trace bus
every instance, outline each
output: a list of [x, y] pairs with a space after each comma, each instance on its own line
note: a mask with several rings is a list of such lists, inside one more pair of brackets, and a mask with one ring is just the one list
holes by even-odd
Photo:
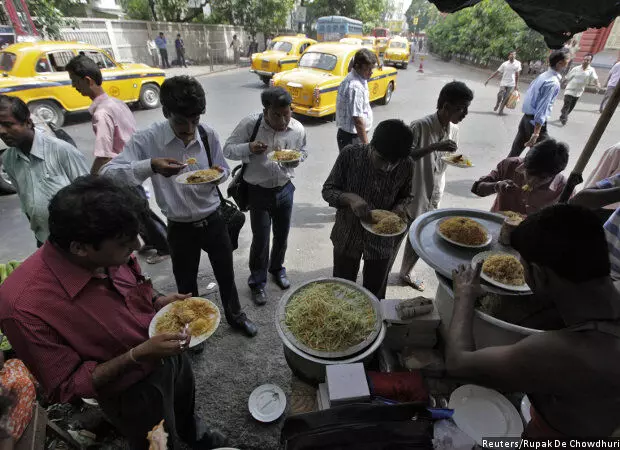
[[317, 41], [321, 42], [332, 41], [336, 42], [348, 35], [362, 35], [363, 31], [361, 21], [341, 16], [327, 16], [318, 18], [316, 23], [317, 37]]
[[371, 35], [377, 38], [390, 38], [391, 34], [390, 29], [386, 28], [377, 27], [372, 30]]

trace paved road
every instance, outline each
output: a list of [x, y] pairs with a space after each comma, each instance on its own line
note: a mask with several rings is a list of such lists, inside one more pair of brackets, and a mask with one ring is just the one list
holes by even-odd
[[[233, 443], [244, 448], [274, 448], [278, 432], [277, 427], [256, 427], [245, 411], [247, 396], [252, 388], [263, 382], [277, 382], [290, 392], [290, 374], [283, 359], [280, 344], [273, 327], [274, 304], [282, 293], [271, 284], [266, 288], [271, 300], [267, 306], [259, 309], [250, 304], [246, 282], [249, 271], [247, 265], [251, 229], [246, 225], [242, 232], [239, 251], [235, 252], [235, 266], [241, 298], [249, 314], [262, 327], [259, 336], [251, 341], [234, 334], [223, 324], [210, 342], [209, 350], [194, 359], [197, 374], [198, 404], [202, 412], [209, 420], [229, 433], [237, 433]], [[464, 206], [488, 209], [492, 198], [478, 199], [469, 192], [472, 182], [495, 166], [508, 152], [521, 115], [513, 111], [500, 118], [491, 111], [495, 100], [496, 86], [483, 87], [487, 74], [472, 68], [430, 60], [425, 63], [425, 74], [416, 73], [415, 67], [399, 72], [397, 88], [390, 105], [374, 107], [375, 122], [396, 117], [408, 122], [435, 111], [438, 92], [444, 84], [454, 79], [465, 81], [476, 93], [467, 118], [461, 125], [460, 150], [470, 155], [476, 167], [466, 170], [448, 168], [446, 191], [442, 207]], [[293, 283], [330, 274], [332, 249], [329, 236], [335, 212], [321, 198], [321, 187], [337, 156], [335, 124], [328, 120], [306, 120], [310, 158], [297, 170], [294, 216], [286, 264]], [[243, 116], [261, 109], [260, 96], [263, 86], [256, 76], [243, 69], [200, 78], [207, 92], [207, 112], [205, 118], [218, 132], [223, 141]], [[0, 197], [0, 261], [25, 258], [35, 250], [34, 239], [20, 210], [16, 196]], [[596, 112], [600, 98], [586, 93], [573, 113], [567, 127], [559, 127], [556, 121], [549, 126], [551, 135], [567, 142], [572, 150], [570, 168], [574, 163], [599, 116]], [[88, 114], [69, 118], [66, 128], [90, 161], [93, 137]], [[154, 278], [156, 286], [172, 289], [174, 285], [169, 261], [156, 266], [144, 266]], [[615, 116], [592, 160], [596, 162], [605, 148], [619, 140], [620, 118]], [[140, 129], [162, 118], [161, 110], [135, 112]], [[420, 274], [427, 282], [429, 296], [433, 295], [436, 284], [433, 273], [421, 262]], [[407, 287], [389, 286], [388, 296], [402, 297], [413, 294]], [[203, 258], [203, 287], [211, 279], [207, 258]], [[559, 114], [559, 107], [555, 107], [554, 120]]]

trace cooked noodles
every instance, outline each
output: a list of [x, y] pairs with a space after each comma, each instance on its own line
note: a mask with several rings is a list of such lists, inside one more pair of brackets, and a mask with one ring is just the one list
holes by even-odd
[[297, 151], [293, 150], [278, 150], [273, 153], [272, 159], [279, 162], [293, 161], [297, 160], [301, 158], [301, 153]]
[[481, 245], [487, 242], [488, 236], [487, 232], [481, 224], [471, 219], [464, 217], [452, 217], [442, 222], [439, 227], [441, 234], [451, 240], [464, 245]]
[[507, 285], [520, 286], [525, 285], [524, 270], [522, 265], [515, 256], [507, 254], [494, 254], [485, 259], [482, 268], [482, 270], [486, 275], [494, 280]]
[[382, 219], [377, 223], [372, 226], [372, 230], [378, 234], [385, 235], [395, 234], [402, 231], [406, 225], [398, 216], [394, 215], [390, 215]]
[[188, 184], [206, 183], [213, 181], [218, 178], [221, 172], [216, 169], [208, 169], [204, 170], [199, 170], [188, 176], [186, 180]]
[[198, 298], [191, 297], [185, 300], [174, 302], [171, 308], [159, 318], [156, 324], [156, 334], [167, 333], [178, 333], [182, 332], [186, 324], [189, 324], [189, 332], [191, 336], [199, 336], [211, 331], [216, 324], [218, 313], [217, 309], [213, 305]]

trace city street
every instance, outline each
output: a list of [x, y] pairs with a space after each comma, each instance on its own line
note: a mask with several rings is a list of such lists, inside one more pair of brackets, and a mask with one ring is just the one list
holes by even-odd
[[[252, 341], [231, 331], [224, 320], [216, 333], [207, 343], [204, 353], [192, 356], [196, 373], [198, 410], [207, 421], [230, 436], [232, 445], [246, 449], [276, 449], [281, 422], [270, 425], [257, 424], [247, 412], [247, 398], [253, 389], [263, 383], [279, 384], [287, 394], [291, 394], [291, 374], [283, 357], [281, 345], [273, 324], [276, 305], [282, 291], [271, 282], [267, 287], [269, 303], [260, 309], [252, 304], [246, 282], [249, 273], [248, 260], [251, 233], [248, 215], [235, 256], [236, 278], [241, 300], [248, 314], [259, 326], [259, 335]], [[400, 118], [407, 123], [435, 111], [437, 98], [442, 85], [453, 80], [465, 81], [476, 95], [467, 116], [460, 126], [459, 151], [469, 156], [476, 167], [468, 169], [448, 168], [446, 190], [441, 207], [468, 207], [489, 209], [493, 197], [481, 199], [470, 193], [472, 183], [490, 170], [507, 155], [521, 117], [520, 107], [499, 118], [492, 110], [498, 86], [497, 79], [484, 88], [483, 82], [490, 73], [430, 58], [424, 63], [424, 73], [417, 73], [418, 59], [405, 70], [399, 70], [396, 89], [389, 106], [374, 106], [375, 125], [386, 118]], [[297, 170], [295, 179], [295, 206], [286, 264], [292, 284], [331, 274], [332, 246], [329, 237], [335, 213], [321, 198], [321, 188], [337, 156], [335, 121], [300, 118], [306, 127], [309, 157]], [[261, 111], [260, 96], [264, 83], [244, 68], [199, 78], [207, 93], [207, 111], [204, 119], [218, 132], [223, 143], [240, 119], [249, 113]], [[0, 197], [0, 262], [24, 259], [36, 249], [35, 241], [16, 195]], [[572, 153], [566, 175], [574, 165], [598, 118], [598, 105], [602, 96], [585, 93], [563, 128], [557, 120], [562, 103], [561, 95], [556, 103], [549, 128], [550, 135], [569, 144]], [[90, 164], [94, 138], [88, 113], [68, 117], [64, 128], [74, 139]], [[175, 288], [170, 261], [151, 267], [142, 259], [142, 266], [153, 278], [155, 286], [164, 292]], [[620, 114], [615, 114], [583, 177], [588, 175], [606, 148], [620, 140]], [[135, 110], [138, 128], [144, 128], [156, 121], [165, 120], [159, 110]], [[417, 274], [426, 282], [426, 295], [432, 298], [437, 284], [433, 272], [420, 261]], [[207, 293], [207, 286], [212, 280], [208, 258], [202, 257], [200, 291]], [[388, 297], [418, 296], [417, 291], [394, 285], [388, 288]], [[523, 96], [528, 86], [520, 84]], [[392, 282], [396, 284], [396, 275], [392, 273]], [[231, 168], [237, 163], [230, 161]]]

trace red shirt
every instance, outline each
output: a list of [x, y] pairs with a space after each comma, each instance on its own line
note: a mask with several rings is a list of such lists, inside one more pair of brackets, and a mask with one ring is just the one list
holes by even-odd
[[98, 364], [109, 361], [148, 339], [148, 326], [155, 313], [151, 283], [141, 275], [140, 267], [134, 259], [122, 266], [109, 268], [107, 276], [96, 276], [90, 271], [72, 262], [49, 241], [41, 248], [20, 265], [0, 287], [0, 327], [7, 336], [19, 358], [23, 360], [43, 387], [47, 395], [54, 401], [67, 402], [77, 397], [91, 398], [122, 390], [142, 379], [153, 369], [151, 365], [137, 364], [128, 370], [103, 393], [95, 391], [91, 374]]
[[478, 189], [479, 182], [497, 182], [505, 180], [511, 180], [516, 183], [519, 188], [505, 193], [498, 192], [494, 203], [491, 209], [492, 212], [503, 211], [512, 211], [527, 215], [538, 211], [557, 202], [566, 184], [566, 179], [562, 174], [558, 174], [552, 179], [542, 184], [536, 186], [532, 186], [532, 190], [527, 192], [521, 188], [526, 185], [526, 180], [525, 169], [523, 163], [524, 159], [514, 157], [504, 159], [498, 164], [497, 168], [488, 175], [481, 178], [473, 184], [472, 191], [474, 194], [482, 196]]

